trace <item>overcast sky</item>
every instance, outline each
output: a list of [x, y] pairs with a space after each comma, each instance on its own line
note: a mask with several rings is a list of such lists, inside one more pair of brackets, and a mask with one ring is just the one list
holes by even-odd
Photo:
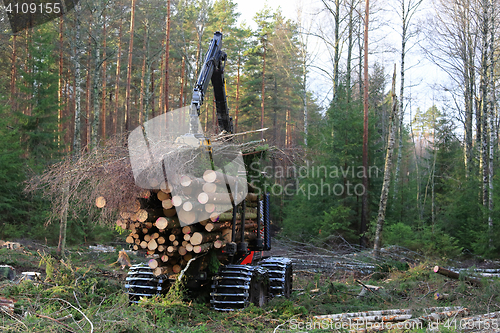
[[[409, 53], [406, 60], [407, 69], [405, 86], [407, 86], [405, 99], [411, 96], [413, 102], [406, 107], [405, 121], [410, 121], [410, 113], [413, 117], [416, 107], [426, 110], [435, 103], [440, 106], [439, 93], [430, 87], [440, 81], [446, 81], [445, 75], [434, 65], [424, 58], [419, 48], [415, 47]], [[313, 16], [321, 7], [321, 0], [235, 0], [238, 6], [237, 10], [241, 15], [239, 21], [248, 23], [252, 28], [256, 28], [253, 18], [255, 14], [266, 6], [276, 10], [279, 6], [284, 16], [293, 20], [297, 20], [298, 14], [298, 8], [302, 8], [304, 18], [307, 22], [314, 17], [313, 23], [317, 24], [320, 20], [318, 16]], [[331, 97], [331, 82], [319, 71], [315, 72], [312, 68], [309, 75], [309, 89], [314, 91], [316, 98], [325, 105]], [[398, 81], [397, 85], [399, 88], [399, 74], [400, 56], [397, 52], [393, 53], [387, 52], [378, 52], [381, 44], [377, 44], [377, 50], [369, 50], [376, 53], [370, 56], [370, 64], [376, 61], [384, 65], [389, 82], [392, 73], [394, 62], [398, 68]], [[316, 65], [330, 71], [332, 71], [324, 44], [317, 39], [309, 38], [308, 51], [314, 54]], [[400, 49], [400, 38], [393, 28], [387, 26], [370, 33], [370, 38], [374, 40], [385, 34], [383, 42], [384, 46], [390, 46], [396, 50]], [[378, 18], [388, 22], [393, 21], [396, 26], [399, 19], [388, 4], [385, 9], [384, 18]], [[389, 0], [392, 4], [396, 5], [395, 0]], [[390, 89], [390, 81], [385, 89]]]
[[299, 4], [300, 0], [274, 0], [270, 1], [264, 0], [235, 0], [235, 2], [238, 5], [237, 10], [241, 14], [240, 19], [241, 22], [245, 21], [248, 24], [252, 25], [254, 15], [263, 8], [267, 3], [267, 6], [273, 9], [276, 9], [281, 6], [281, 10], [285, 17], [292, 19], [296, 19], [297, 15], [297, 8]]

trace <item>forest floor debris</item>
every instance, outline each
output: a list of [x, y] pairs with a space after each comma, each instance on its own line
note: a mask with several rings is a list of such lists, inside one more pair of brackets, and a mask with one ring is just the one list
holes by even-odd
[[[0, 332], [32, 331], [37, 332], [57, 332], [61, 331], [90, 332], [92, 326], [94, 332], [157, 331], [184, 332], [324, 332], [320, 325], [308, 330], [307, 324], [323, 323], [322, 316], [334, 314], [340, 316], [363, 319], [364, 326], [355, 328], [357, 332], [389, 331], [388, 324], [394, 325], [391, 331], [398, 331], [397, 327], [412, 327], [400, 331], [423, 331], [432, 327], [451, 332], [476, 331], [498, 327], [500, 303], [500, 280], [483, 278], [481, 287], [474, 287], [462, 280], [455, 280], [432, 272], [436, 262], [442, 267], [449, 267], [449, 262], [436, 261], [415, 256], [415, 262], [395, 261], [390, 250], [380, 262], [374, 264], [362, 250], [352, 253], [316, 250], [312, 247], [295, 254], [286, 242], [281, 240], [274, 244], [275, 253], [293, 256], [297, 262], [305, 262], [307, 256], [318, 263], [315, 269], [294, 269], [294, 291], [290, 299], [274, 298], [263, 309], [251, 306], [241, 312], [221, 313], [211, 310], [207, 299], [195, 299], [187, 293], [168, 298], [162, 297], [141, 301], [139, 305], [129, 306], [124, 287], [126, 271], [108, 265], [115, 261], [122, 246], [116, 246], [114, 252], [95, 252], [86, 247], [71, 248], [62, 262], [52, 247], [39, 252], [27, 246], [24, 252], [0, 248], [0, 258], [19, 272], [30, 270], [42, 272], [42, 282], [24, 281], [18, 284], [7, 281], [0, 282], [0, 297], [14, 302], [13, 312], [0, 311]], [[130, 253], [131, 263], [147, 262], [147, 258]], [[435, 293], [449, 295], [445, 300], [435, 300]], [[373, 265], [371, 272], [361, 273], [366, 265]], [[392, 313], [390, 310], [410, 310], [410, 312]], [[330, 321], [334, 328], [343, 321]], [[40, 266], [41, 258], [40, 252], [45, 258]], [[474, 266], [467, 271], [474, 272]]]

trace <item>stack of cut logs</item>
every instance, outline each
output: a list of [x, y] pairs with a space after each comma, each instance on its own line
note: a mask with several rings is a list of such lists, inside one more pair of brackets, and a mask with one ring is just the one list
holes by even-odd
[[[179, 177], [176, 183], [162, 183], [159, 190], [148, 190], [143, 192], [133, 205], [120, 208], [120, 217], [115, 224], [131, 231], [126, 240], [134, 250], [144, 250], [153, 258], [149, 260], [149, 265], [156, 276], [163, 274], [177, 274], [186, 266], [190, 259], [195, 258], [213, 249], [221, 254], [227, 242], [232, 242], [232, 222], [233, 218], [232, 197], [227, 191], [226, 182], [241, 181], [235, 177], [231, 177], [212, 170], [206, 170], [203, 175], [203, 179], [186, 176]], [[245, 206], [244, 241], [249, 242], [257, 238], [257, 216], [258, 196], [254, 193], [247, 193], [246, 189], [242, 193], [246, 194]], [[242, 209], [237, 207], [236, 222], [236, 241], [240, 241]], [[97, 197], [96, 202], [97, 207], [102, 208], [106, 206], [106, 201], [104, 197]], [[249, 191], [254, 189], [247, 183]], [[181, 191], [174, 189], [178, 185]]]

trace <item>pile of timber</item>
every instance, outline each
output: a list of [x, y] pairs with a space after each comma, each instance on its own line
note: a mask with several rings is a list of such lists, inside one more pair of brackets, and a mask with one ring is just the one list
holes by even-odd
[[470, 274], [475, 276], [484, 277], [495, 277], [500, 278], [500, 269], [498, 268], [489, 268], [485, 269], [473, 268], [475, 269], [467, 268], [460, 268], [456, 270], [460, 273], [465, 271], [465, 274]]
[[14, 300], [5, 298], [4, 297], [0, 297], [0, 312], [5, 312], [11, 315], [11, 316], [14, 315], [14, 310], [15, 306], [14, 304]]
[[459, 323], [455, 326], [460, 328], [463, 332], [476, 331], [493, 331], [499, 327], [500, 312], [491, 312], [484, 314], [478, 315], [461, 319]]
[[[413, 317], [413, 309], [400, 309], [380, 310], [351, 313], [345, 313], [315, 316], [312, 318], [317, 322], [311, 326], [325, 329], [327, 323], [330, 328], [334, 327], [338, 330], [343, 329], [352, 332], [400, 331], [404, 331], [431, 328], [438, 329], [440, 324], [446, 324], [450, 319], [463, 323], [469, 318], [460, 319], [469, 314], [469, 309], [462, 307], [457, 306], [453, 307], [435, 307], [423, 309], [423, 315]], [[496, 318], [497, 313], [493, 313], [482, 316], [481, 319], [485, 326], [487, 321]]]
[[[234, 177], [225, 176], [215, 171], [207, 170], [203, 175], [203, 179], [186, 176], [179, 177], [176, 184], [163, 183], [160, 190], [152, 190], [143, 192], [133, 205], [120, 208], [120, 218], [115, 222], [119, 227], [130, 230], [130, 234], [126, 237], [126, 242], [130, 244], [133, 250], [143, 250], [153, 257], [149, 262], [149, 266], [156, 276], [164, 274], [177, 274], [184, 268], [191, 259], [196, 258], [211, 250], [221, 254], [227, 243], [231, 242], [233, 213], [232, 204], [232, 195], [227, 193], [226, 180], [235, 182]], [[242, 214], [245, 218], [244, 229], [244, 241], [250, 243], [257, 238], [257, 218], [258, 196], [254, 193], [246, 193], [244, 215], [241, 206], [237, 207], [236, 218], [236, 241], [239, 241], [242, 233], [241, 226]], [[105, 197], [97, 197], [96, 206], [102, 209], [106, 204]], [[173, 190], [174, 186], [181, 186], [185, 195], [173, 195], [180, 192]], [[247, 188], [252, 189], [249, 183]]]
[[0, 240], [0, 247], [5, 248], [16, 250], [14, 249], [20, 249], [23, 247], [22, 244], [21, 244], [17, 242], [13, 242]]

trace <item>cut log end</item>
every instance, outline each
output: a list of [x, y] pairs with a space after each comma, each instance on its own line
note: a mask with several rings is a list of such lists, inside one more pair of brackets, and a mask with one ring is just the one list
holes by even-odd
[[97, 207], [100, 208], [104, 208], [106, 205], [106, 199], [102, 196], [100, 196], [96, 198], [96, 202], [95, 202]]

